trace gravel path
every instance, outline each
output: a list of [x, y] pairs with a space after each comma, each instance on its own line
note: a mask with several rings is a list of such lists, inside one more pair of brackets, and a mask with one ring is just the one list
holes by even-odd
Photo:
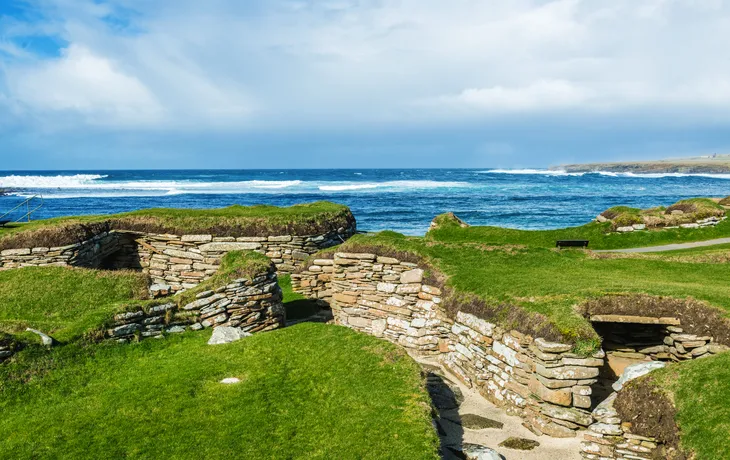
[[647, 247], [622, 249], [610, 250], [595, 250], [594, 253], [646, 253], [661, 252], [695, 248], [726, 244], [730, 244], [730, 238], [720, 238], [711, 240], [695, 242], [671, 244], [667, 245]]

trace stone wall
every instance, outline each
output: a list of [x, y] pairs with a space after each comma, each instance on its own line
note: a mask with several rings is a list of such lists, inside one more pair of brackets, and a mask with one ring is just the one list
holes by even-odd
[[115, 316], [114, 321], [105, 334], [106, 338], [122, 341], [160, 336], [164, 333], [175, 333], [219, 326], [239, 327], [246, 332], [252, 333], [272, 330], [285, 326], [285, 312], [282, 302], [282, 292], [278, 285], [275, 269], [273, 265], [271, 269], [250, 279], [238, 279], [224, 286], [197, 294], [195, 300], [179, 308], [174, 302], [145, 308], [141, 306]]
[[596, 407], [592, 414], [595, 421], [583, 435], [584, 440], [581, 444], [581, 454], [583, 458], [593, 460], [615, 459], [628, 460], [648, 460], [665, 457], [660, 453], [662, 446], [656, 439], [637, 435], [631, 433], [631, 423], [622, 421], [613, 406], [617, 393], [614, 393]]
[[632, 360], [639, 360], [682, 361], [719, 353], [728, 350], [727, 346], [715, 343], [713, 337], [685, 333], [678, 318], [659, 318], [644, 316], [640, 317], [621, 315], [595, 315], [590, 318], [596, 330], [603, 338], [603, 348], [609, 358]]
[[468, 386], [477, 390], [486, 398], [504, 407], [511, 413], [522, 416], [533, 431], [553, 436], [576, 436], [576, 430], [591, 425], [591, 389], [603, 363], [603, 352], [587, 358], [571, 354], [572, 346], [535, 339], [515, 331], [506, 331], [496, 325], [460, 311], [451, 319], [442, 306], [442, 289], [424, 279], [424, 271], [415, 264], [369, 254], [335, 253], [333, 259], [317, 259], [291, 278], [295, 290], [309, 297], [329, 302], [337, 323], [398, 343], [416, 353], [434, 355]]
[[105, 257], [119, 250], [119, 235], [115, 232], [104, 232], [86, 241], [61, 247], [42, 247], [4, 250], [0, 252], [0, 270], [32, 266], [74, 266], [95, 268], [99, 266]]
[[193, 287], [216, 272], [225, 253], [235, 250], [251, 250], [267, 255], [277, 267], [280, 273], [289, 273], [303, 260], [320, 250], [343, 242], [356, 232], [355, 224], [348, 228], [342, 228], [326, 234], [303, 236], [281, 235], [258, 237], [216, 237], [212, 235], [173, 235], [147, 234], [122, 231], [104, 232], [84, 242], [57, 248], [36, 248], [10, 249], [0, 252], [0, 270], [31, 266], [73, 266], [114, 269], [126, 268], [141, 269], [150, 274], [154, 284], [159, 285], [157, 292], [174, 292]]

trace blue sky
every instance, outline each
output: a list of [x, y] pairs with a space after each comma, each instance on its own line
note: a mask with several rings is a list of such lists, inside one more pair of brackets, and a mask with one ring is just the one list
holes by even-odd
[[565, 162], [659, 158], [730, 151], [730, 4], [722, 0], [615, 0], [610, 2], [571, 0], [319, 0], [0, 0], [0, 169], [13, 169], [374, 167], [538, 167]]

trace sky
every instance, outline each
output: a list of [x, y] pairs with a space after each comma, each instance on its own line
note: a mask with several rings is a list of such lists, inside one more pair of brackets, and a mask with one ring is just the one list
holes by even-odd
[[263, 168], [543, 167], [560, 163], [664, 158], [730, 152], [730, 1], [716, 0], [319, 0], [0, 0], [0, 170], [39, 169]]

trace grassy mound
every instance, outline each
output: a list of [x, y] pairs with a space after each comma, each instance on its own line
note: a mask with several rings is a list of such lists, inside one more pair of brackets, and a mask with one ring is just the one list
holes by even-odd
[[[212, 459], [237, 458], [362, 458], [437, 459], [438, 438], [431, 424], [429, 401], [418, 365], [394, 345], [341, 327], [317, 324], [304, 324], [271, 333], [256, 335], [228, 345], [208, 346], [209, 331], [126, 345], [107, 344], [84, 348], [62, 347], [48, 355], [0, 367], [0, 452], [11, 458], [208, 458]], [[234, 385], [224, 385], [217, 382], [232, 376], [242, 381]]]
[[723, 206], [730, 206], [730, 196], [729, 196], [720, 200], [718, 203], [719, 204]]
[[643, 210], [624, 206], [615, 206], [600, 214], [611, 222], [611, 228], [614, 230], [620, 227], [625, 227], [637, 224], [644, 224], [649, 228], [656, 228], [671, 227], [694, 222], [711, 217], [722, 217], [726, 214], [723, 206], [711, 199], [705, 198], [694, 198], [679, 201], [667, 208], [660, 207]]
[[623, 420], [633, 420], [632, 432], [657, 437], [671, 447], [682, 449], [687, 458], [711, 460], [730, 458], [730, 371], [730, 353], [726, 352], [709, 358], [679, 363], [653, 372], [645, 377], [630, 382], [624, 390], [620, 392], [615, 404]]
[[283, 208], [274, 206], [234, 206], [218, 209], [149, 209], [114, 215], [59, 218], [22, 224], [14, 224], [0, 230], [0, 250], [31, 247], [58, 247], [83, 241], [95, 235], [111, 229], [167, 234], [212, 234], [216, 236], [227, 236], [310, 235], [326, 233], [354, 224], [354, 217], [347, 206], [322, 201]]
[[0, 332], [14, 334], [21, 333], [27, 327], [42, 330], [62, 342], [73, 340], [101, 324], [118, 309], [120, 303], [132, 299], [145, 299], [148, 295], [148, 277], [142, 273], [127, 271], [106, 272], [84, 269], [61, 267], [30, 267], [0, 272]]
[[519, 245], [531, 247], [554, 248], [557, 240], [576, 239], [590, 240], [589, 249], [616, 249], [651, 246], [684, 242], [708, 240], [718, 238], [730, 237], [730, 219], [719, 223], [715, 226], [693, 229], [677, 228], [658, 231], [625, 233], [621, 234], [612, 233], [612, 222], [603, 223], [593, 222], [582, 226], [552, 230], [521, 230], [498, 227], [476, 226], [465, 228], [444, 221], [442, 225], [427, 233], [426, 239], [441, 243], [465, 243], [472, 244], [476, 242], [486, 245]]
[[[689, 302], [701, 310], [706, 307], [709, 317], [726, 319], [730, 313], [730, 299], [727, 295], [727, 287], [730, 283], [730, 272], [718, 269], [715, 263], [670, 260], [671, 252], [652, 258], [598, 258], [582, 251], [561, 251], [527, 245], [492, 244], [494, 233], [484, 242], [477, 226], [458, 230], [459, 238], [445, 238], [443, 233], [425, 238], [404, 236], [389, 231], [374, 235], [356, 235], [336, 250], [346, 252], [370, 252], [394, 257], [432, 267], [432, 282], [438, 283], [436, 272], [447, 276], [446, 286], [450, 293], [443, 304], [450, 311], [461, 310], [475, 314], [510, 329], [514, 328], [534, 336], [576, 343], [581, 349], [588, 350], [598, 347], [599, 339], [579, 306], [607, 294], [641, 294], [679, 299], [690, 297], [704, 302]], [[683, 310], [685, 303], [666, 300], [669, 304]], [[524, 238], [519, 241], [537, 244], [539, 239]], [[646, 232], [641, 235], [650, 237], [658, 233]]]

